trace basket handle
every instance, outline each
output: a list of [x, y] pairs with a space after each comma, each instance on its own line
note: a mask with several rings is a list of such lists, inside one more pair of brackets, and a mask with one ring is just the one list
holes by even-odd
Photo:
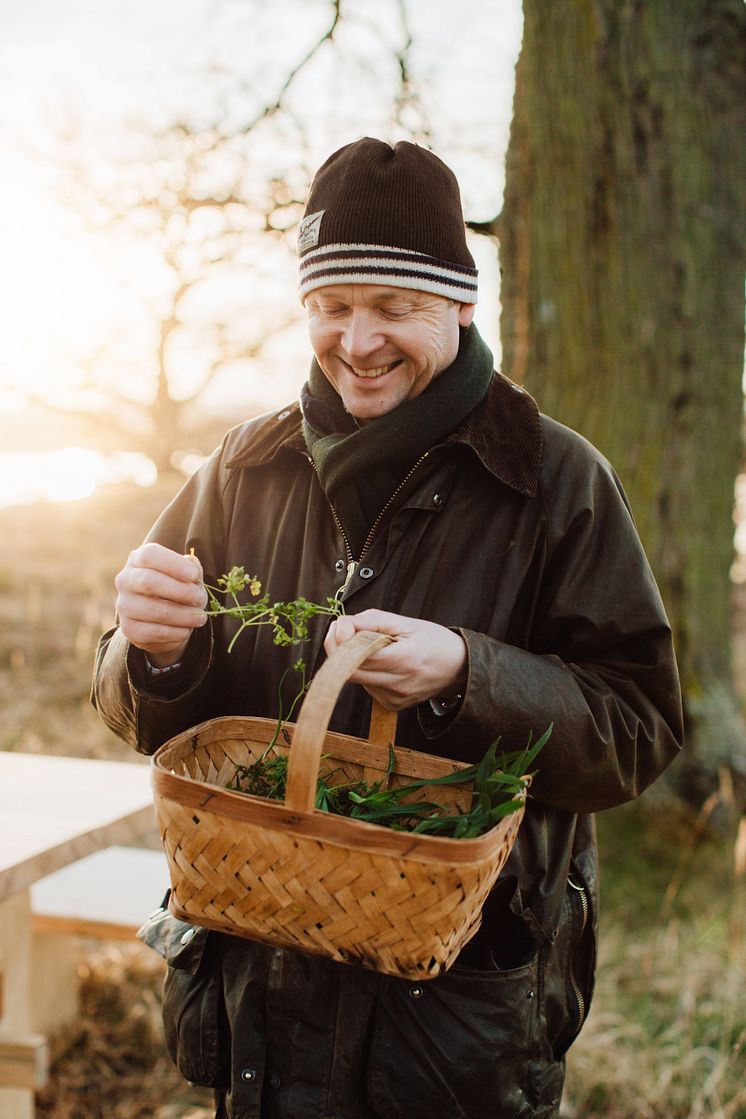
[[[389, 635], [370, 631], [360, 631], [336, 649], [324, 663], [315, 676], [304, 699], [294, 731], [288, 763], [285, 806], [295, 811], [312, 812], [315, 806], [317, 779], [324, 739], [333, 710], [343, 686], [355, 669], [373, 654], [393, 641]], [[396, 723], [396, 713], [386, 711], [374, 702], [369, 739], [392, 741]]]

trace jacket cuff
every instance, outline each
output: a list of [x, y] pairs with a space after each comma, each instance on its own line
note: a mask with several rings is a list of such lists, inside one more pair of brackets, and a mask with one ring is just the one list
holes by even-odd
[[130, 644], [127, 651], [127, 670], [131, 687], [142, 695], [147, 695], [157, 699], [173, 700], [186, 693], [204, 676], [209, 666], [211, 641], [205, 631], [210, 629], [210, 622], [206, 626], [194, 631], [187, 647], [177, 668], [172, 671], [154, 673], [149, 669], [147, 655], [141, 650]]
[[453, 742], [450, 755], [456, 760], [462, 760], [457, 747], [458, 739], [458, 728], [461, 714], [468, 702], [471, 682], [471, 657], [467, 631], [457, 627], [449, 627], [462, 638], [466, 646], [467, 661], [466, 670], [466, 683], [460, 691], [457, 703], [444, 709], [441, 714], [435, 710], [432, 701], [428, 700], [417, 705], [417, 716], [420, 729], [429, 741], [444, 740], [443, 744]]
[[212, 627], [209, 623], [193, 634], [179, 670], [175, 672], [153, 677], [148, 674], [144, 653], [130, 645], [127, 652], [127, 671], [135, 716], [136, 747], [139, 752], [151, 754], [168, 739], [209, 717], [209, 670], [212, 658]]

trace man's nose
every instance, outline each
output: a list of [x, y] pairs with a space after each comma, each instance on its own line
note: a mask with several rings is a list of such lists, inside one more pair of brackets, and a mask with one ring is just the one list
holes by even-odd
[[353, 309], [345, 322], [341, 342], [348, 356], [362, 358], [372, 353], [382, 345], [383, 339], [380, 329], [373, 316], [363, 310]]

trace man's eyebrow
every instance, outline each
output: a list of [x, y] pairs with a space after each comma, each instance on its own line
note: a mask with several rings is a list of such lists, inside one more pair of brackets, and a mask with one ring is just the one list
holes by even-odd
[[307, 298], [308, 303], [309, 302], [313, 301], [320, 304], [324, 303], [335, 304], [345, 304], [346, 302], [342, 296], [334, 295], [327, 293], [319, 294], [311, 293]]
[[380, 306], [393, 305], [407, 305], [419, 302], [415, 293], [396, 293], [389, 295], [382, 295], [375, 300], [376, 305]]

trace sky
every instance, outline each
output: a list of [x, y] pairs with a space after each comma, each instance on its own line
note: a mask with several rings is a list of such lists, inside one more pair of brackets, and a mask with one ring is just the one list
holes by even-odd
[[[81, 156], [103, 192], [127, 163], [127, 122], [144, 134], [186, 116], [204, 124], [218, 113], [237, 120], [278, 91], [289, 69], [330, 24], [329, 0], [57, 0], [0, 0], [0, 317], [0, 413], [19, 414], [28, 388], [61, 404], [77, 399], [83, 368], [97, 369], [123, 394], [143, 399], [153, 388], [154, 309], [169, 285], [157, 245], [134, 238], [91, 237], [83, 201], [65, 168]], [[409, 0], [412, 74], [432, 132], [431, 145], [457, 172], [468, 218], [487, 219], [499, 211], [521, 24], [520, 0], [471, 0], [468, 19], [454, 23], [451, 0]], [[338, 145], [366, 132], [394, 140], [389, 117], [396, 72], [391, 50], [402, 41], [397, 0], [348, 0], [336, 50], [322, 51], [293, 85], [289, 103], [295, 118], [304, 122], [303, 136], [292, 119], [278, 129], [265, 128], [252, 152], [256, 154], [256, 190], [265, 169], [280, 168], [294, 144], [303, 144], [303, 163], [313, 169]], [[208, 404], [275, 406], [297, 392], [307, 369], [307, 345], [301, 321], [270, 346], [267, 360], [226, 370], [205, 399]], [[284, 305], [296, 312], [293, 261], [269, 250], [266, 257], [244, 252], [239, 286], [214, 286], [193, 314], [205, 318], [218, 303], [231, 305], [236, 323], [250, 336], [255, 323], [282, 318]], [[480, 238], [472, 244], [480, 270], [479, 327], [493, 349], [499, 351], [499, 286], [493, 246]], [[198, 336], [184, 335], [171, 356], [174, 391], [187, 395], [200, 381], [208, 351]]]

